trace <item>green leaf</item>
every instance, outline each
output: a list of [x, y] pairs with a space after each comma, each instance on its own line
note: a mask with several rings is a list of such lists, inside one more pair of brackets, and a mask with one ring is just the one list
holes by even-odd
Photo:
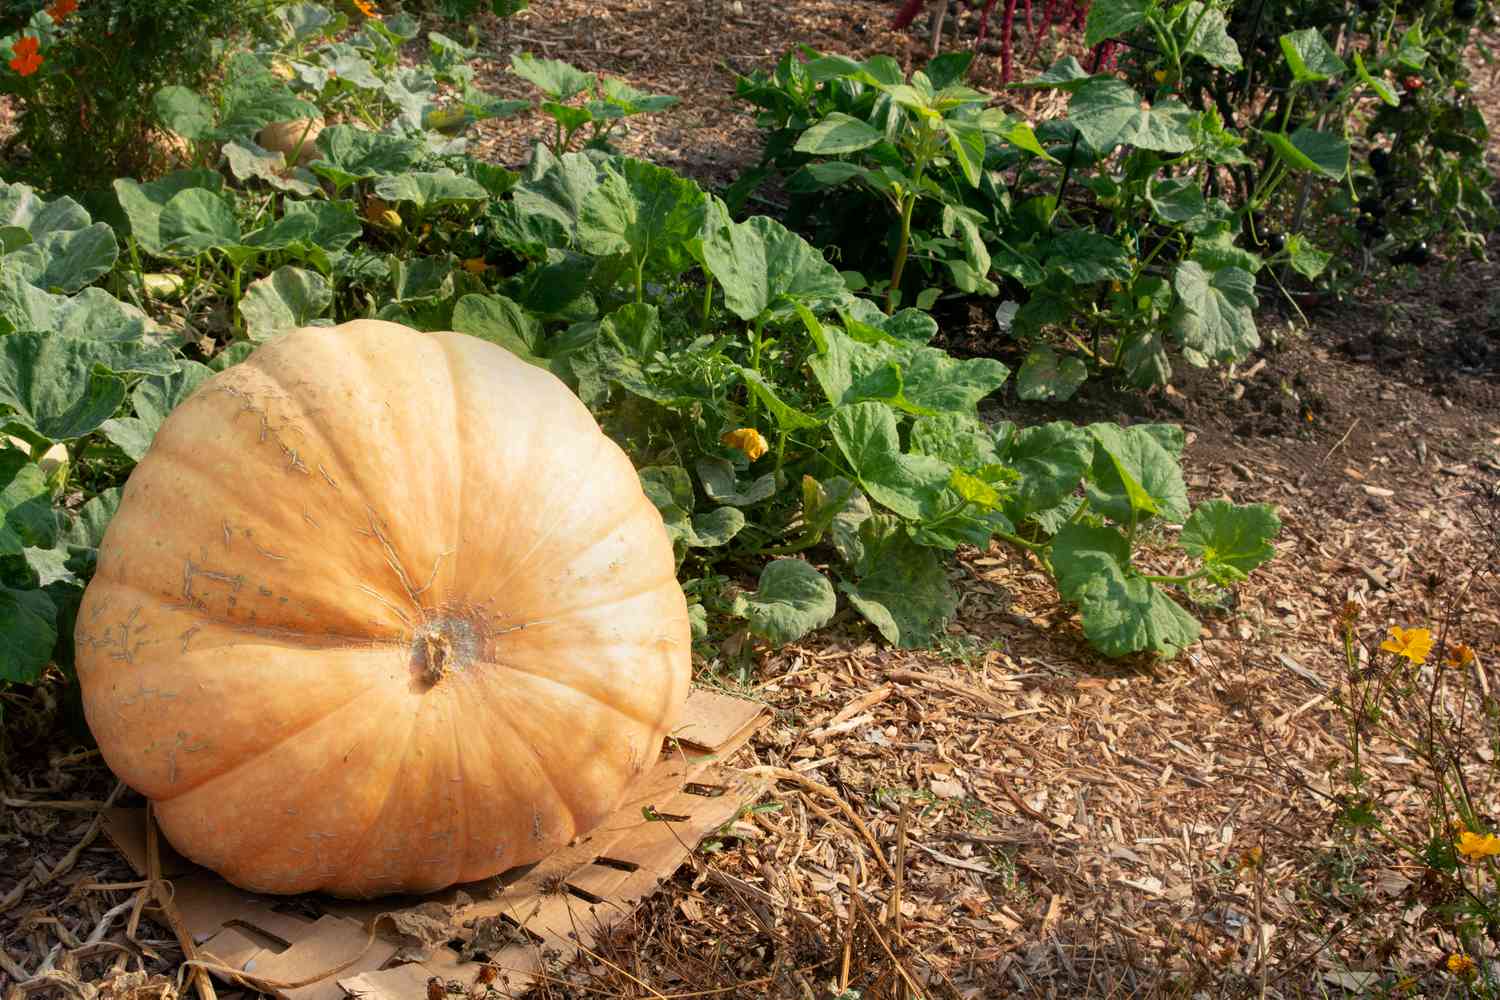
[[1280, 36], [1279, 43], [1296, 83], [1320, 82], [1342, 76], [1348, 68], [1315, 28], [1306, 28]]
[[1377, 78], [1370, 74], [1360, 53], [1356, 50], [1353, 54], [1354, 69], [1360, 81], [1369, 88], [1387, 105], [1393, 107], [1399, 106], [1400, 101], [1392, 88], [1384, 80]]
[[1210, 273], [1197, 262], [1189, 260], [1179, 265], [1174, 275], [1173, 284], [1178, 296], [1178, 305], [1173, 314], [1173, 330], [1187, 348], [1216, 361], [1227, 363], [1242, 360], [1260, 344], [1253, 313], [1256, 303], [1253, 275], [1236, 267], [1222, 267]]
[[588, 89], [594, 81], [592, 76], [561, 60], [542, 58], [523, 52], [517, 52], [511, 57], [510, 72], [531, 83], [548, 96], [557, 101], [565, 101]]
[[1012, 498], [1002, 509], [1013, 522], [1019, 524], [1039, 513], [1055, 508], [1074, 492], [1091, 466], [1094, 453], [1094, 441], [1086, 430], [1065, 422], [1054, 422], [1019, 430], [1001, 451], [1000, 460], [1018, 472], [1019, 476]]
[[968, 123], [945, 119], [943, 125], [948, 141], [948, 147], [959, 166], [966, 181], [970, 187], [978, 187], [986, 152], [986, 143], [984, 134], [978, 126]]
[[143, 458], [153, 438], [170, 412], [215, 373], [210, 367], [191, 361], [182, 361], [177, 371], [169, 375], [154, 375], [143, 379], [130, 394], [134, 416], [107, 420], [101, 428], [105, 436], [131, 458], [137, 461]]
[[46, 475], [38, 465], [30, 461], [26, 453], [14, 448], [0, 446], [0, 557], [19, 555], [28, 547], [51, 547], [55, 541], [57, 525]]
[[159, 225], [165, 254], [192, 257], [211, 249], [220, 249], [240, 245], [242, 233], [234, 212], [233, 203], [227, 198], [203, 188], [189, 188], [172, 196], [161, 210]]
[[1046, 267], [1065, 275], [1076, 284], [1088, 284], [1106, 281], [1129, 281], [1132, 271], [1128, 253], [1118, 239], [1086, 229], [1074, 229], [1047, 243]]
[[1349, 144], [1340, 135], [1304, 127], [1289, 135], [1279, 132], [1266, 132], [1262, 134], [1279, 158], [1294, 170], [1314, 172], [1333, 180], [1342, 180], [1349, 169]]
[[329, 252], [342, 250], [362, 235], [363, 229], [352, 202], [346, 200], [334, 201], [288, 201], [285, 205], [285, 218], [304, 216], [311, 219], [312, 223], [307, 238], [312, 244]]
[[247, 336], [254, 341], [265, 341], [285, 331], [309, 325], [333, 304], [333, 289], [328, 280], [315, 272], [290, 266], [282, 266], [269, 275], [250, 284], [239, 304], [239, 311], [245, 323]]
[[56, 606], [45, 592], [36, 589], [18, 590], [0, 584], [0, 635], [4, 635], [6, 641], [0, 644], [0, 680], [25, 683], [37, 679], [48, 666], [58, 638]]
[[942, 633], [943, 627], [957, 608], [958, 598], [947, 578], [943, 561], [936, 550], [915, 543], [895, 518], [878, 514], [861, 521], [857, 530], [860, 555], [855, 582], [843, 581], [838, 588], [848, 596], [852, 605], [871, 622], [890, 644], [905, 648], [930, 646]]
[[1123, 36], [1144, 23], [1150, 6], [1149, 0], [1095, 0], [1089, 5], [1085, 27], [1084, 48], [1091, 48], [1106, 40]]
[[128, 220], [130, 233], [147, 253], [161, 257], [167, 240], [160, 233], [160, 222], [163, 209], [172, 197], [194, 187], [216, 192], [222, 188], [222, 178], [217, 172], [205, 170], [185, 170], [175, 172], [159, 179], [144, 184], [125, 178], [115, 180], [113, 184], [114, 192]]
[[4, 266], [19, 269], [34, 286], [56, 292], [74, 293], [108, 273], [113, 267], [119, 253], [113, 230], [108, 224], [100, 222], [81, 229], [49, 232], [4, 259]]
[[1062, 90], [1066, 92], [1074, 93], [1094, 78], [1084, 69], [1075, 56], [1069, 55], [1060, 59], [1039, 76], [1025, 83], [1027, 87]]
[[886, 403], [864, 402], [837, 408], [828, 420], [829, 431], [839, 449], [854, 471], [860, 484], [872, 499], [903, 517], [918, 520], [934, 517], [951, 475], [951, 467], [945, 462], [925, 455], [906, 455], [901, 452], [895, 415]]
[[1020, 399], [1030, 401], [1055, 400], [1064, 401], [1070, 398], [1087, 378], [1087, 369], [1081, 360], [1072, 355], [1060, 356], [1051, 345], [1039, 344], [1030, 351], [1018, 374], [1017, 391]]
[[1147, 200], [1157, 217], [1167, 222], [1179, 225], [1201, 222], [1208, 218], [1207, 204], [1199, 184], [1188, 178], [1154, 178], [1147, 184]]
[[1286, 251], [1292, 268], [1309, 279], [1316, 278], [1326, 267], [1332, 258], [1331, 254], [1315, 247], [1307, 237], [1301, 234], [1292, 234], [1286, 238]]
[[1070, 101], [1068, 119], [1095, 150], [1106, 152], [1119, 145], [1133, 145], [1143, 149], [1179, 153], [1192, 149], [1194, 144], [1192, 129], [1193, 111], [1173, 98], [1143, 110], [1141, 96], [1122, 81], [1111, 77], [1091, 80], [1076, 91]]
[[130, 345], [91, 341], [43, 333], [18, 333], [0, 337], [0, 403], [14, 408], [19, 423], [52, 442], [78, 438], [98, 428], [124, 402], [125, 381], [99, 365], [113, 354], [130, 354]]
[[602, 181], [585, 198], [578, 217], [578, 237], [581, 248], [596, 255], [627, 254], [636, 265], [648, 265], [648, 272], [673, 278], [694, 264], [687, 245], [702, 229], [706, 204], [702, 190], [694, 183], [663, 167], [624, 157], [617, 164], [606, 166]]
[[459, 299], [453, 310], [452, 324], [455, 331], [475, 336], [503, 347], [524, 360], [546, 367], [542, 357], [543, 330], [539, 320], [512, 300], [500, 295], [468, 294]]
[[1152, 515], [1171, 523], [1180, 523], [1189, 515], [1186, 488], [1178, 461], [1160, 442], [1153, 432], [1137, 427], [1122, 427], [1114, 424], [1096, 423], [1087, 427], [1096, 444], [1090, 478], [1085, 485], [1091, 506], [1102, 515], [1122, 524], [1132, 525]]
[[980, 420], [969, 414], [949, 412], [920, 417], [913, 423], [910, 434], [910, 446], [913, 453], [937, 458], [963, 469], [976, 469], [999, 462], [994, 433]]
[[1275, 555], [1272, 541], [1280, 531], [1281, 523], [1273, 508], [1266, 504], [1238, 506], [1224, 500], [1210, 500], [1199, 505], [1185, 523], [1179, 537], [1179, 543], [1186, 552], [1201, 559], [1217, 581], [1226, 584], [1240, 579]]
[[196, 141], [208, 138], [214, 130], [215, 118], [213, 107], [193, 90], [183, 86], [169, 85], [158, 90], [153, 99], [153, 106], [157, 117], [166, 128], [189, 140]]
[[715, 547], [726, 544], [745, 524], [744, 514], [734, 507], [721, 507], [702, 515], [693, 516], [694, 498], [692, 483], [687, 471], [680, 466], [654, 466], [638, 470], [643, 491], [660, 512], [669, 537], [680, 552], [690, 547]]
[[316, 146], [322, 157], [311, 164], [312, 171], [328, 178], [341, 188], [359, 179], [402, 174], [414, 168], [425, 154], [422, 143], [416, 139], [374, 132], [348, 125], [339, 124], [325, 128], [316, 141]]
[[751, 631], [777, 646], [793, 642], [828, 623], [836, 609], [836, 594], [830, 581], [807, 562], [799, 559], [781, 558], [768, 563], [761, 572], [755, 593], [737, 596], [734, 605], [735, 613], [748, 619]]
[[776, 491], [775, 475], [771, 473], [764, 474], [746, 486], [741, 486], [737, 479], [735, 467], [729, 460], [715, 456], [707, 456], [697, 461], [696, 468], [706, 496], [716, 503], [738, 507], [749, 506], [770, 498]]
[[1228, 23], [1224, 13], [1218, 7], [1208, 6], [1198, 0], [1194, 0], [1187, 5], [1184, 18], [1187, 23], [1195, 26], [1192, 35], [1183, 46], [1183, 55], [1196, 55], [1212, 65], [1232, 72], [1242, 67], [1242, 57], [1237, 45], [1228, 33]]
[[1062, 597], [1080, 608], [1084, 633], [1094, 647], [1107, 656], [1116, 657], [1147, 650], [1171, 657], [1198, 639], [1200, 624], [1150, 582], [1129, 569], [1129, 542], [1115, 529], [1074, 523], [1061, 528], [1052, 546], [1052, 559]]
[[476, 181], [449, 171], [433, 172], [411, 172], [377, 179], [374, 188], [376, 195], [390, 202], [406, 202], [415, 206], [420, 214], [437, 207], [459, 204], [472, 204], [487, 201], [490, 194]]
[[267, 150], [246, 139], [236, 139], [223, 144], [222, 152], [233, 176], [240, 181], [259, 179], [276, 189], [307, 197], [317, 194], [320, 190], [317, 177], [310, 171], [300, 166], [288, 169], [286, 155], [280, 152]]
[[804, 239], [770, 218], [755, 215], [742, 224], [730, 221], [723, 203], [715, 199], [708, 207], [702, 238], [702, 252], [705, 264], [723, 288], [726, 308], [745, 321], [755, 321], [788, 301], [808, 303], [840, 297], [845, 286], [835, 267]]
[[866, 122], [835, 110], [809, 128], [798, 139], [794, 147], [799, 152], [817, 155], [841, 155], [861, 151], [886, 140], [884, 133]]
[[812, 429], [822, 427], [822, 422], [812, 415], [794, 407], [784, 401], [765, 377], [752, 369], [740, 366], [739, 373], [749, 389], [771, 413], [781, 431], [789, 433], [801, 429]]

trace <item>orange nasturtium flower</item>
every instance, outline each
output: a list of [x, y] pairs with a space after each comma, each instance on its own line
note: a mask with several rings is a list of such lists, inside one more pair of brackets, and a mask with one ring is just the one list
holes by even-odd
[[54, 23], [60, 23], [77, 10], [78, 6], [78, 0], [56, 0], [45, 10]]
[[43, 60], [39, 53], [39, 39], [34, 36], [23, 36], [11, 47], [15, 57], [9, 61], [9, 66], [23, 77], [28, 76], [36, 72], [42, 64]]
[[1463, 978], [1467, 978], [1474, 975], [1477, 970], [1476, 964], [1472, 958], [1464, 954], [1454, 953], [1449, 956], [1446, 962], [1447, 969], [1451, 974]]
[[478, 276], [484, 274], [488, 267], [483, 257], [475, 257], [462, 260], [462, 267], [469, 273]]
[[1381, 649], [1405, 658], [1418, 665], [1425, 663], [1433, 643], [1430, 630], [1423, 628], [1404, 629], [1398, 626], [1391, 626], [1391, 637], [1382, 642]]
[[381, 15], [376, 10], [371, 0], [352, 0], [353, 4], [357, 7], [361, 14], [368, 18], [380, 19]]
[[1460, 833], [1456, 847], [1457, 853], [1466, 858], [1480, 858], [1500, 855], [1500, 838], [1492, 834], [1479, 834], [1468, 831]]
[[741, 428], [726, 433], [720, 438], [723, 444], [741, 451], [750, 461], [755, 461], [766, 453], [769, 449], [769, 444], [763, 435], [753, 428]]

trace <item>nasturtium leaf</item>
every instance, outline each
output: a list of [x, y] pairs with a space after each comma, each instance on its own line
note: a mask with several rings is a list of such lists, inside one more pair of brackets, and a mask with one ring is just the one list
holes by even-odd
[[1226, 363], [1242, 360], [1260, 344], [1253, 313], [1256, 303], [1254, 277], [1248, 272], [1233, 266], [1222, 267], [1212, 272], [1207, 271], [1196, 261], [1189, 260], [1178, 265], [1172, 282], [1179, 298], [1172, 317], [1173, 329], [1185, 347], [1215, 361]]
[[1061, 355], [1050, 345], [1043, 343], [1036, 346], [1028, 354], [1017, 376], [1017, 392], [1020, 399], [1031, 401], [1055, 400], [1062, 401], [1068, 400], [1087, 379], [1087, 370], [1081, 359], [1071, 355]]
[[506, 296], [491, 294], [468, 294], [459, 299], [453, 308], [452, 324], [455, 331], [475, 336], [501, 346], [523, 359], [545, 367], [545, 362], [541, 361], [543, 333], [540, 320]]
[[903, 517], [918, 520], [934, 516], [952, 473], [948, 462], [928, 456], [902, 454], [895, 415], [888, 405], [873, 401], [838, 407], [829, 418], [828, 428], [837, 446], [872, 499]]
[[1349, 143], [1339, 134], [1304, 127], [1289, 135], [1281, 132], [1267, 132], [1261, 133], [1278, 157], [1294, 170], [1314, 172], [1330, 179], [1341, 180], [1349, 170]]
[[740, 507], [753, 505], [769, 498], [776, 493], [775, 475], [767, 472], [744, 487], [738, 482], [734, 465], [729, 460], [716, 456], [705, 456], [696, 463], [696, 468], [706, 496], [718, 504]]
[[1140, 428], [1096, 422], [1087, 428], [1095, 443], [1091, 477], [1085, 483], [1089, 502], [1095, 510], [1114, 521], [1128, 525], [1154, 515], [1170, 523], [1180, 523], [1189, 515], [1186, 487], [1178, 461], [1160, 442], [1154, 433]]
[[16, 589], [0, 584], [0, 635], [5, 636], [5, 642], [0, 643], [0, 680], [23, 683], [35, 680], [47, 667], [58, 638], [56, 606], [45, 592], [35, 589]]
[[191, 188], [173, 195], [162, 208], [159, 225], [165, 253], [174, 256], [195, 256], [209, 250], [233, 247], [241, 243], [242, 233], [235, 215], [233, 203], [227, 198], [204, 188]]
[[152, 440], [169, 413], [214, 373], [209, 367], [190, 361], [181, 361], [179, 370], [169, 375], [154, 375], [143, 379], [131, 393], [133, 416], [108, 420], [101, 427], [103, 434], [129, 457], [138, 461], [144, 456]]
[[1183, 46], [1183, 55], [1196, 55], [1212, 65], [1232, 72], [1242, 67], [1242, 57], [1237, 45], [1228, 33], [1228, 22], [1224, 12], [1216, 6], [1207, 5], [1199, 0], [1193, 0], [1187, 6], [1184, 16], [1187, 23], [1194, 26], [1191, 36]]
[[1052, 559], [1062, 597], [1079, 607], [1084, 633], [1094, 647], [1107, 656], [1116, 657], [1149, 650], [1171, 658], [1198, 638], [1200, 624], [1150, 582], [1129, 569], [1129, 542], [1115, 529], [1074, 523], [1062, 527], [1052, 545]]
[[1091, 48], [1106, 40], [1123, 36], [1145, 22], [1146, 14], [1151, 6], [1149, 0], [1095, 0], [1089, 5], [1085, 26], [1084, 47]]
[[936, 550], [915, 543], [897, 519], [884, 514], [863, 519], [857, 530], [860, 557], [855, 569], [856, 579], [842, 581], [839, 588], [849, 597], [851, 603], [893, 646], [916, 648], [930, 645], [942, 632], [943, 626], [957, 608], [958, 598], [947, 578], [942, 558]]
[[25, 452], [11, 447], [0, 447], [0, 557], [19, 555], [29, 546], [49, 547], [55, 543], [57, 523], [52, 507], [51, 495], [46, 476], [41, 467], [31, 461]]
[[1279, 43], [1295, 81], [1299, 83], [1319, 82], [1339, 77], [1347, 71], [1347, 67], [1317, 29], [1309, 27], [1280, 36]]
[[563, 61], [539, 57], [523, 52], [512, 54], [510, 72], [531, 83], [548, 96], [558, 101], [565, 101], [588, 89], [593, 83], [593, 76]]
[[55, 333], [14, 333], [0, 338], [0, 402], [16, 411], [12, 418], [47, 440], [62, 441], [80, 437], [98, 428], [123, 402], [126, 389], [124, 380], [107, 369], [109, 360], [135, 353], [131, 344], [82, 340]]
[[245, 322], [247, 335], [252, 341], [264, 341], [286, 330], [309, 325], [333, 303], [333, 289], [328, 280], [315, 272], [291, 266], [282, 266], [269, 275], [250, 284], [239, 304], [239, 311]]
[[632, 263], [650, 273], [672, 277], [681, 273], [694, 263], [688, 251], [689, 241], [698, 236], [704, 221], [705, 197], [698, 185], [666, 168], [635, 159], [623, 158], [605, 167], [604, 176], [596, 188], [587, 194], [580, 209], [577, 232], [581, 248], [596, 255], [627, 254]]
[[836, 611], [836, 594], [830, 581], [810, 564], [800, 559], [782, 558], [771, 561], [761, 571], [757, 589], [754, 593], [739, 595], [734, 602], [734, 611], [748, 620], [751, 631], [776, 645], [794, 642], [827, 623]]
[[1209, 500], [1199, 505], [1185, 523], [1179, 536], [1179, 543], [1186, 552], [1203, 560], [1206, 567], [1215, 578], [1225, 583], [1241, 578], [1274, 556], [1272, 541], [1280, 531], [1281, 523], [1273, 508], [1268, 504], [1236, 505], [1224, 500]]
[[1174, 98], [1163, 101], [1152, 107], [1143, 108], [1141, 96], [1124, 82], [1112, 77], [1089, 80], [1074, 93], [1070, 102], [1068, 119], [1094, 149], [1105, 152], [1119, 145], [1131, 145], [1144, 149], [1178, 153], [1190, 150], [1194, 143], [1192, 128], [1193, 111]]
[[433, 172], [411, 172], [379, 178], [374, 185], [375, 195], [390, 202], [409, 202], [420, 212], [447, 205], [470, 204], [486, 201], [490, 194], [476, 181], [449, 171]]

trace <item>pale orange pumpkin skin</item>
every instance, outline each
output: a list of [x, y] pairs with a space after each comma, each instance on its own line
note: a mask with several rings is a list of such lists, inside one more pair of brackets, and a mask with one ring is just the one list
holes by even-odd
[[247, 889], [279, 893], [320, 890], [351, 897], [435, 890], [537, 860], [603, 820], [655, 758], [687, 695], [691, 634], [669, 540], [628, 459], [559, 380], [496, 346], [456, 333], [420, 333], [380, 320], [293, 331], [209, 380], [171, 414], [128, 482], [79, 611], [75, 654], [89, 724], [112, 770], [153, 802], [164, 833], [181, 853]]

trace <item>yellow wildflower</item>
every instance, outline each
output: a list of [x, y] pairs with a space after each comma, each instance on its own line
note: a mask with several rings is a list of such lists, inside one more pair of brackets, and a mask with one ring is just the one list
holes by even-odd
[[1156, 82], [1161, 83], [1166, 81], [1168, 74], [1165, 69], [1156, 69], [1153, 75]]
[[1467, 978], [1474, 975], [1477, 969], [1476, 964], [1472, 958], [1464, 954], [1454, 953], [1448, 957], [1446, 964], [1448, 971], [1452, 974], [1463, 978]]
[[1463, 643], [1456, 643], [1445, 659], [1445, 665], [1452, 667], [1465, 667], [1473, 663], [1475, 659], [1475, 654], [1472, 648]]
[[487, 270], [488, 266], [483, 257], [475, 257], [462, 260], [462, 266], [468, 272], [476, 276], [481, 275]]
[[1419, 665], [1425, 662], [1433, 644], [1430, 630], [1423, 628], [1404, 629], [1398, 626], [1392, 626], [1390, 630], [1392, 636], [1381, 644], [1381, 649], [1406, 658], [1415, 664]]
[[721, 443], [742, 452], [752, 462], [764, 455], [769, 449], [769, 444], [763, 435], [753, 428], [741, 428], [725, 433], [721, 438]]
[[1457, 853], [1466, 858], [1480, 858], [1500, 855], [1500, 838], [1492, 834], [1479, 834], [1468, 831], [1461, 832], [1456, 846]]

